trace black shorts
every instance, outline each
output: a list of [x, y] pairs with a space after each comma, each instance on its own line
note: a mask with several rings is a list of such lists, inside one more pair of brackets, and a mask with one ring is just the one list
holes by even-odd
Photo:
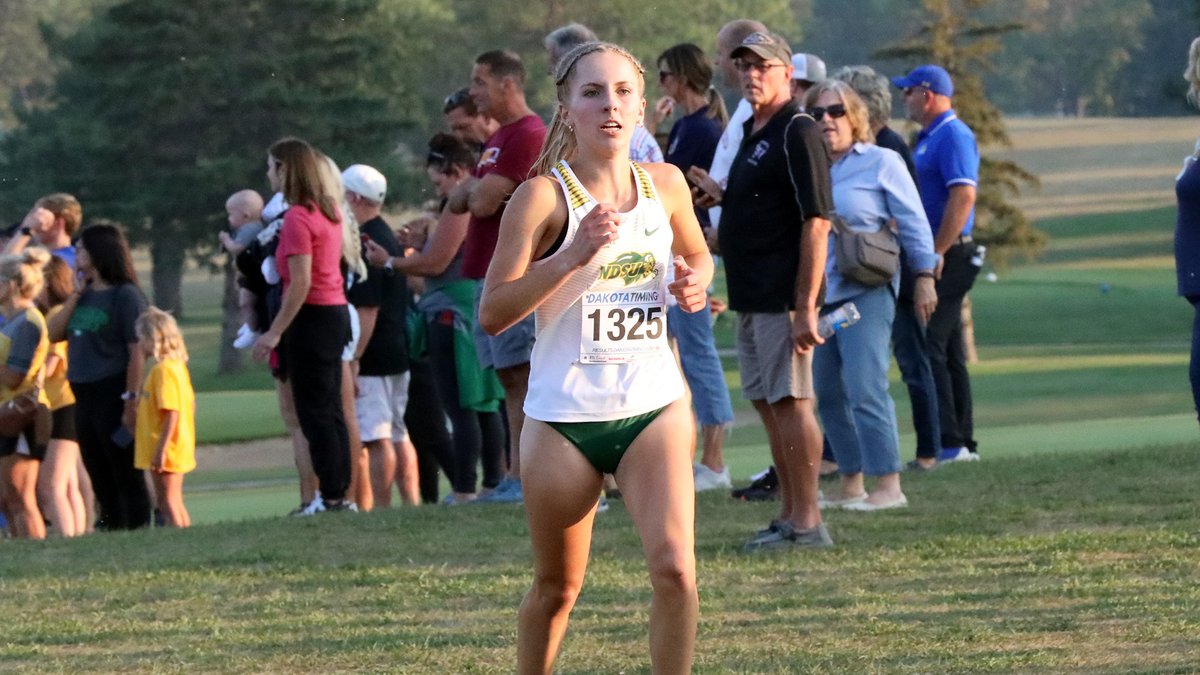
[[70, 405], [52, 411], [52, 421], [51, 440], [78, 441], [75, 422], [75, 404]]
[[[7, 457], [15, 454], [37, 460], [44, 460], [46, 453], [46, 445], [35, 443], [35, 432], [32, 424], [28, 429], [21, 434], [25, 437], [26, 444], [19, 444], [19, 437], [0, 437], [0, 458]], [[18, 450], [18, 445], [23, 445], [20, 452]]]

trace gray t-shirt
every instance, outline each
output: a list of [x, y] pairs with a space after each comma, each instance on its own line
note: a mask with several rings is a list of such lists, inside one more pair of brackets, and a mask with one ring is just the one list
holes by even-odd
[[68, 381], [72, 383], [89, 383], [124, 374], [128, 366], [129, 353], [128, 345], [137, 341], [134, 325], [137, 318], [146, 308], [148, 303], [141, 290], [130, 283], [103, 290], [87, 289], [80, 298], [67, 326], [68, 356]]

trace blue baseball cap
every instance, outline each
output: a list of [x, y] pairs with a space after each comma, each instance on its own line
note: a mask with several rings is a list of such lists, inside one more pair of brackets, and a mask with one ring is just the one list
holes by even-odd
[[919, 86], [928, 89], [936, 94], [952, 98], [954, 90], [952, 79], [945, 69], [937, 65], [927, 64], [916, 67], [905, 76], [892, 78], [891, 82], [896, 86], [902, 89]]

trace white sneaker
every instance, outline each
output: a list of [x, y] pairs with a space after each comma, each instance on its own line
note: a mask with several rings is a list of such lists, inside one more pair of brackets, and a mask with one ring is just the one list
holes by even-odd
[[939, 457], [938, 464], [944, 463], [969, 461], [979, 461], [979, 455], [971, 452], [965, 447], [960, 447], [956, 449], [944, 448]]
[[727, 466], [723, 468], [721, 472], [717, 472], [702, 464], [696, 463], [694, 467], [695, 492], [699, 492], [717, 489], [728, 489], [732, 487], [729, 471]]
[[243, 324], [236, 339], [232, 343], [236, 349], [247, 349], [253, 346], [261, 334], [257, 331], [250, 329], [247, 325]]
[[325, 506], [323, 500], [318, 496], [305, 505], [299, 511], [295, 513], [296, 516], [301, 517], [305, 517], [312, 516], [325, 511]]

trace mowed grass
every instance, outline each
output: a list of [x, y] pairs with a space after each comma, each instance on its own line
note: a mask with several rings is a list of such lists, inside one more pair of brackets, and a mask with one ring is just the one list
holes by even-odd
[[[774, 505], [737, 503], [722, 494], [701, 494], [697, 511], [697, 549], [702, 601], [697, 673], [986, 672], [1196, 672], [1200, 667], [1200, 508], [1194, 496], [1200, 440], [1186, 376], [1192, 311], [1174, 292], [1170, 180], [1194, 139], [1193, 119], [1129, 126], [1129, 136], [1116, 132], [1126, 121], [1015, 120], [1013, 126], [1021, 161], [1044, 177], [1043, 204], [1028, 202], [1052, 239], [1042, 260], [1001, 271], [995, 284], [980, 279], [972, 295], [980, 361], [971, 367], [981, 462], [903, 478], [910, 509], [869, 516], [839, 512], [825, 514], [838, 548], [746, 557], [737, 548], [774, 514]], [[5, 542], [0, 564], [0, 606], [10, 618], [0, 650], [2, 672], [321, 672], [501, 673], [515, 670], [516, 607], [530, 580], [529, 546], [522, 511], [515, 507], [420, 508], [300, 520], [281, 517], [297, 503], [294, 472], [288, 460], [260, 461], [197, 470], [184, 483], [196, 527], [186, 531], [115, 533], [69, 541]], [[597, 518], [592, 565], [557, 671], [565, 673], [647, 672], [646, 624], [649, 592], [636, 534], [621, 504]], [[220, 281], [192, 271], [185, 289], [189, 310], [184, 322], [200, 404], [199, 435], [207, 443], [280, 434], [271, 381], [260, 365], [232, 378], [216, 374]], [[727, 460], [738, 483], [769, 463], [764, 431], [740, 393], [736, 363], [725, 359], [739, 421], [726, 440]], [[891, 382], [906, 457], [914, 447], [907, 396], [896, 372]], [[718, 343], [732, 347], [732, 320], [718, 321]], [[1115, 156], [1128, 171], [1114, 173]]]
[[[737, 545], [773, 514], [774, 505], [738, 503], [721, 494], [702, 494], [698, 507], [698, 555], [702, 613], [696, 671], [704, 673], [859, 672], [1192, 672], [1200, 646], [1199, 511], [1194, 498], [1195, 446], [1187, 444], [1124, 451], [1045, 454], [947, 467], [905, 481], [913, 506], [905, 511], [870, 516], [833, 511], [826, 518], [839, 546], [831, 551], [743, 555]], [[517, 606], [529, 582], [529, 552], [523, 514], [516, 506], [425, 509], [204, 525], [185, 531], [148, 531], [42, 543], [10, 542], [0, 562], [0, 606], [12, 617], [0, 648], [0, 668], [6, 672], [331, 672], [512, 673]], [[647, 672], [648, 586], [636, 536], [624, 507], [615, 502], [610, 512], [597, 517], [592, 564], [557, 671], [564, 673]]]

